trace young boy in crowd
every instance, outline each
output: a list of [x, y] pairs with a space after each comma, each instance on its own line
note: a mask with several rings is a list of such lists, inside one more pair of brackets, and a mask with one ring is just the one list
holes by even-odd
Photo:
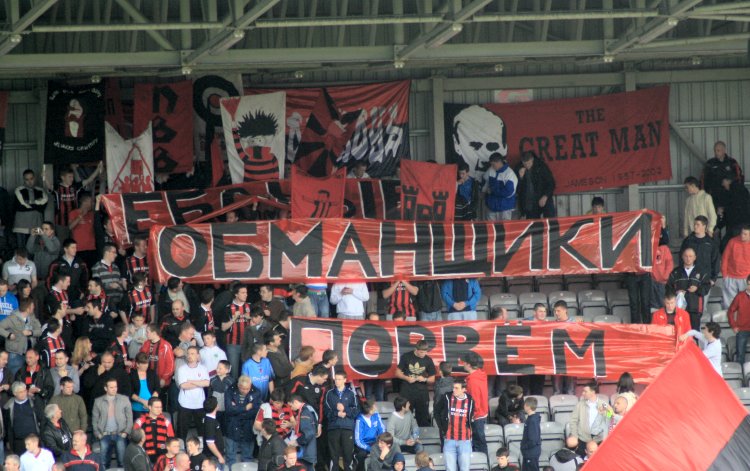
[[223, 428], [224, 412], [224, 394], [228, 392], [234, 386], [235, 382], [233, 378], [230, 374], [232, 368], [228, 360], [220, 360], [216, 367], [216, 375], [210, 379], [209, 389], [210, 395], [216, 397], [218, 402], [217, 421]]
[[394, 443], [398, 445], [402, 452], [415, 453], [422, 451], [423, 447], [419, 440], [419, 428], [413, 414], [410, 410], [410, 403], [406, 398], [399, 396], [394, 399], [394, 411], [387, 422], [387, 427], [386, 431], [392, 434]]
[[128, 344], [128, 353], [131, 358], [135, 358], [135, 357], [147, 339], [147, 327], [144, 316], [141, 312], [135, 312], [131, 317], [131, 321], [128, 325], [128, 329], [130, 338], [130, 342]]
[[509, 463], [509, 450], [505, 447], [499, 447], [496, 452], [496, 458], [497, 466], [494, 466], [491, 471], [519, 471], [517, 466]]
[[436, 379], [434, 386], [434, 397], [442, 397], [448, 394], [452, 393], [454, 380], [452, 376], [452, 365], [445, 361], [439, 363], [440, 377]]
[[524, 410], [527, 416], [520, 447], [522, 456], [523, 455], [521, 471], [538, 471], [539, 467], [539, 458], [541, 454], [541, 426], [540, 428], [541, 419], [539, 415], [535, 412], [538, 404], [536, 397], [527, 397], [524, 402]]

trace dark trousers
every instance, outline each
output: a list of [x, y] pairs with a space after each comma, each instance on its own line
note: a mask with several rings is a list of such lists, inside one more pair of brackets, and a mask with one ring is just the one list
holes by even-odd
[[529, 458], [523, 457], [522, 462], [521, 471], [539, 471], [539, 458], [537, 457], [533, 458]]
[[532, 209], [527, 212], [526, 217], [528, 219], [538, 219], [542, 217], [547, 218], [552, 218], [557, 216], [556, 208], [554, 204], [554, 196], [548, 198], [546, 203], [544, 207], [542, 208], [538, 206], [538, 200], [542, 198], [539, 195], [536, 199], [537, 202]]
[[[364, 471], [367, 458], [368, 458], [369, 454], [368, 452], [362, 449], [357, 447], [354, 453], [354, 465], [356, 471]], [[377, 447], [376, 443], [371, 446]]]
[[205, 414], [204, 409], [187, 409], [179, 405], [179, 411], [177, 419], [177, 428], [176, 433], [178, 438], [186, 439], [189, 429], [193, 427], [200, 431], [202, 430], [202, 421]]
[[631, 323], [643, 324], [650, 323], [651, 287], [651, 275], [647, 273], [645, 274], [628, 274], [625, 281], [628, 292], [630, 303]]
[[366, 398], [373, 401], [385, 401], [385, 382], [382, 380], [365, 380], [361, 382], [364, 383], [365, 395]]
[[688, 311], [688, 312], [690, 319], [691, 325], [691, 329], [695, 330], [700, 331], [700, 321], [702, 314], [701, 312]]
[[328, 443], [331, 461], [330, 470], [335, 471], [339, 470], [339, 459], [343, 457], [344, 471], [353, 471], [354, 442], [352, 430], [341, 429], [327, 430], [328, 439]]
[[487, 422], [487, 417], [482, 419], [476, 419], [472, 424], [472, 447], [473, 451], [482, 453], [487, 454], [488, 450], [485, 432], [485, 426]]
[[420, 427], [427, 427], [431, 426], [431, 421], [429, 411], [429, 395], [427, 389], [415, 388], [407, 383], [403, 383], [401, 386], [401, 390], [400, 394], [410, 402], [414, 414], [417, 422]]

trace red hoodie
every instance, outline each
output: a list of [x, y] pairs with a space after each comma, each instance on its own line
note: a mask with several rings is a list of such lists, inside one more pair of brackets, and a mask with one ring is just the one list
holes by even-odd
[[474, 414], [474, 419], [487, 419], [489, 410], [488, 395], [488, 381], [486, 373], [482, 369], [478, 369], [470, 373], [466, 378], [466, 392], [473, 398], [475, 407]]
[[747, 291], [742, 291], [736, 295], [727, 312], [728, 321], [731, 327], [739, 329], [741, 331], [750, 331], [750, 295], [748, 295]]

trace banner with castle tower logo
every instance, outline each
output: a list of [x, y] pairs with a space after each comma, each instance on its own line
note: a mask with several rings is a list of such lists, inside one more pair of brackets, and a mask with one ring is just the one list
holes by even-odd
[[401, 160], [401, 194], [402, 220], [415, 221], [453, 221], [454, 216], [456, 193], [457, 165], [453, 164], [446, 165], [408, 160]]

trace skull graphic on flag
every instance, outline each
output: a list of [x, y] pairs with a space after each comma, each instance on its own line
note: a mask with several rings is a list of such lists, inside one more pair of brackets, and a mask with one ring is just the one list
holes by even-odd
[[284, 123], [285, 109], [285, 92], [272, 93], [250, 96], [225, 98], [221, 100], [222, 121], [227, 145], [227, 159], [233, 183], [283, 178], [285, 151]]
[[105, 124], [107, 171], [109, 191], [113, 193], [130, 193], [149, 192], [154, 190], [152, 129], [150, 124], [142, 134], [132, 139], [124, 140], [110, 124]]

